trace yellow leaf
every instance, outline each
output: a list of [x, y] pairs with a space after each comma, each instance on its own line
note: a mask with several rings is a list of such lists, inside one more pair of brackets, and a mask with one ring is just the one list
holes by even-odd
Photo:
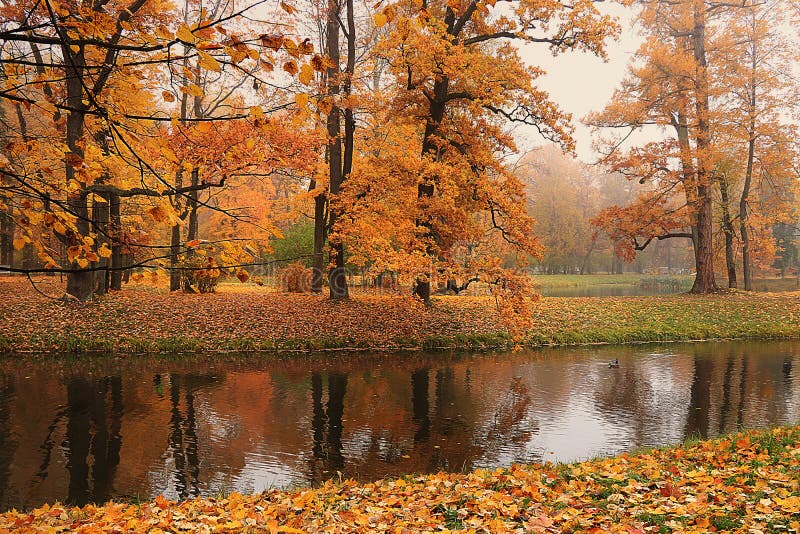
[[78, 258], [75, 260], [78, 266], [83, 269], [84, 268], [88, 267], [89, 263], [88, 259], [81, 257], [82, 258]]
[[306, 85], [309, 85], [313, 79], [314, 73], [314, 68], [309, 64], [303, 64], [300, 70], [300, 73], [298, 78], [300, 82]]
[[29, 240], [30, 239], [26, 236], [21, 236], [13, 239], [13, 247], [15, 250], [19, 250], [23, 249], [25, 245]]
[[193, 83], [189, 83], [189, 86], [182, 86], [179, 88], [181, 92], [197, 97], [203, 97], [204, 93], [200, 87]]
[[291, 39], [287, 37], [284, 37], [282, 44], [285, 51], [291, 56], [295, 57], [299, 57], [299, 49], [296, 43]]
[[68, 260], [71, 262], [75, 260], [76, 257], [80, 254], [81, 248], [82, 247], [76, 246], [70, 246], [67, 251]]
[[198, 55], [199, 59], [198, 65], [204, 69], [216, 72], [221, 72], [221, 67], [218, 61], [214, 57], [207, 53], [197, 50]]
[[195, 126], [195, 130], [199, 133], [208, 133], [211, 129], [213, 124], [209, 121], [198, 121]]
[[172, 32], [169, 29], [162, 25], [159, 25], [155, 31], [156, 36], [162, 39], [167, 40], [173, 40], [174, 36]]
[[374, 15], [374, 21], [376, 25], [378, 28], [382, 27], [388, 22], [388, 18], [385, 14], [381, 13], [378, 13]]
[[174, 151], [168, 146], [162, 146], [160, 151], [164, 158], [170, 162], [177, 165], [180, 161]]
[[112, 251], [108, 246], [106, 243], [103, 243], [99, 249], [98, 247], [97, 253], [100, 257], [107, 258], [111, 257], [112, 253]]
[[161, 206], [155, 206], [146, 211], [151, 215], [151, 217], [158, 222], [164, 222], [167, 218], [167, 214], [165, 209]]
[[195, 44], [196, 38], [186, 23], [179, 25], [176, 35], [180, 40], [191, 44]]
[[308, 94], [304, 93], [298, 93], [295, 97], [295, 101], [299, 108], [303, 109], [307, 109], [309, 98]]
[[203, 241], [199, 239], [196, 239], [189, 241], [186, 243], [186, 247], [191, 248], [195, 247], [201, 244], [202, 242]]
[[85, 245], [90, 246], [94, 245], [94, 240], [93, 238], [89, 236], [86, 236], [82, 238]]
[[89, 261], [94, 262], [98, 262], [100, 258], [99, 257], [96, 253], [92, 252], [87, 252], [86, 257]]
[[294, 60], [290, 60], [283, 65], [283, 70], [293, 76], [298, 72], [298, 68], [296, 63]]
[[329, 114], [332, 108], [332, 101], [329, 99], [321, 99], [317, 101], [317, 107], [319, 112], [325, 115]]
[[167, 102], [172, 102], [176, 101], [174, 96], [171, 92], [167, 91], [163, 91], [162, 94], [162, 98]]
[[259, 106], [252, 106], [250, 109], [250, 115], [254, 117], [254, 118], [258, 118], [262, 116], [263, 114], [263, 109]]

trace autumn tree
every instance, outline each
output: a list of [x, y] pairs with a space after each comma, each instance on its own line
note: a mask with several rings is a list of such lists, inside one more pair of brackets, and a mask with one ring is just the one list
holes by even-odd
[[701, 0], [688, 0], [680, 2], [643, 2], [639, 22], [647, 36], [629, 70], [629, 75], [615, 93], [612, 102], [604, 111], [588, 118], [595, 126], [618, 129], [623, 132], [632, 131], [651, 125], [673, 129], [674, 137], [632, 148], [625, 152], [619, 147], [627, 137], [627, 133], [608, 141], [609, 149], [605, 161], [612, 171], [624, 173], [648, 187], [631, 206], [608, 208], [595, 222], [605, 230], [617, 244], [619, 253], [630, 259], [653, 240], [680, 237], [692, 239], [695, 251], [696, 276], [692, 292], [706, 293], [716, 289], [713, 264], [712, 155], [710, 147], [709, 103], [710, 99], [707, 66], [706, 4]]
[[595, 250], [598, 240], [593, 238], [594, 229], [590, 226], [590, 220], [600, 209], [602, 199], [596, 174], [586, 165], [565, 155], [554, 146], [540, 148], [525, 155], [514, 171], [526, 185], [526, 195], [528, 199], [528, 210], [536, 222], [534, 231], [546, 248], [540, 265], [548, 273], [564, 272], [584, 274], [590, 267], [590, 257]]
[[708, 79], [706, 60], [706, 7], [703, 2], [693, 0], [674, 3], [643, 2], [639, 22], [648, 35], [620, 88], [615, 92], [612, 102], [602, 113], [591, 116], [589, 121], [597, 126], [628, 132], [652, 125], [673, 129], [674, 135], [663, 141], [655, 141], [624, 151], [619, 147], [626, 137], [612, 139], [605, 161], [611, 171], [623, 173], [647, 187], [630, 206], [608, 208], [595, 221], [617, 244], [618, 253], [629, 259], [653, 240], [680, 237], [692, 239], [695, 252], [696, 277], [692, 292], [705, 293], [716, 289], [712, 251], [712, 198]]
[[[690, 238], [694, 244], [696, 276], [692, 292], [705, 293], [716, 289], [713, 257], [714, 187], [719, 185], [722, 198], [723, 232], [726, 236], [727, 263], [730, 281], [734, 284], [732, 216], [729, 209], [730, 151], [727, 156], [720, 138], [732, 122], [748, 123], [729, 106], [726, 111], [724, 103], [737, 100], [736, 94], [750, 94], [741, 84], [751, 76], [741, 76], [746, 64], [729, 51], [725, 62], [722, 50], [730, 45], [730, 35], [720, 31], [731, 17], [745, 17], [759, 7], [748, 3], [737, 5], [693, 0], [681, 2], [643, 2], [640, 23], [648, 35], [612, 103], [602, 113], [591, 116], [589, 121], [598, 127], [615, 129], [622, 133], [607, 140], [605, 161], [612, 170], [624, 173], [646, 186], [637, 201], [627, 206], [609, 208], [596, 221], [619, 245], [619, 252], [629, 258], [654, 240], [675, 237]], [[648, 126], [660, 126], [663, 132], [672, 131], [665, 139], [625, 150], [622, 146], [629, 133]], [[761, 88], [772, 84], [760, 79]]]
[[[442, 272], [454, 291], [475, 276], [474, 272], [457, 284], [447, 272], [464, 265], [464, 255], [477, 258], [482, 235], [496, 232], [500, 240], [521, 250], [538, 255], [538, 243], [531, 238], [531, 221], [525, 216], [523, 187], [501, 161], [501, 156], [515, 150], [513, 139], [504, 129], [507, 124], [522, 123], [535, 126], [543, 136], [569, 149], [572, 143], [568, 119], [534, 83], [542, 69], [524, 66], [514, 43], [539, 43], [549, 46], [555, 54], [576, 48], [603, 55], [603, 40], [617, 30], [614, 21], [600, 13], [591, 1], [572, 5], [514, 2], [507, 10], [490, 2], [471, 0], [459, 2], [392, 3], [373, 17], [378, 26], [389, 24], [390, 31], [378, 48], [378, 56], [387, 62], [386, 95], [395, 124], [418, 132], [417, 161], [399, 165], [415, 172], [395, 188], [405, 191], [409, 180], [417, 194], [413, 213], [416, 235], [409, 248], [408, 266], [415, 265], [418, 270], [415, 293], [426, 302], [430, 298], [432, 278]], [[490, 270], [497, 276], [497, 264], [487, 258], [481, 262], [485, 280], [502, 278], [485, 275]], [[360, 191], [362, 203], [369, 197], [369, 192]]]
[[[795, 202], [795, 190], [797, 151], [797, 128], [785, 111], [794, 105], [799, 90], [796, 81], [784, 70], [784, 66], [796, 63], [800, 57], [784, 28], [791, 17], [784, 2], [767, 2], [729, 11], [726, 15], [718, 49], [712, 58], [716, 62], [714, 73], [726, 90], [719, 97], [719, 122], [716, 136], [722, 156], [717, 172], [722, 201], [723, 223], [727, 251], [734, 236], [733, 211], [738, 219], [738, 237], [741, 243], [741, 259], [745, 290], [753, 290], [753, 258], [759, 256], [753, 235], [758, 226], [751, 223], [755, 220], [769, 221], [768, 225], [789, 221]], [[736, 271], [731, 266], [734, 259], [729, 252], [726, 256], [731, 287], [736, 287]], [[731, 196], [738, 191], [738, 199], [733, 210], [728, 207], [734, 200]], [[766, 240], [773, 241], [770, 227]], [[762, 258], [764, 263], [770, 263], [771, 258]]]
[[[334, 230], [343, 209], [338, 198], [343, 184], [351, 173], [353, 167], [355, 132], [356, 125], [353, 104], [349, 102], [355, 69], [356, 53], [356, 30], [353, 0], [328, 0], [326, 35], [326, 51], [329, 62], [326, 72], [327, 100], [325, 107], [329, 108], [326, 121], [328, 140], [326, 155], [328, 162], [328, 189], [329, 193], [328, 226]], [[330, 295], [331, 299], [341, 299], [349, 297], [345, 267], [345, 242], [335, 231], [329, 235], [331, 266], [329, 270], [329, 281]], [[346, 58], [344, 68], [340, 64], [340, 29], [343, 25], [347, 29], [343, 31], [346, 41]]]
[[[67, 294], [77, 299], [89, 298], [107, 284], [94, 273], [122, 270], [117, 252], [123, 241], [120, 232], [120, 199], [145, 198], [152, 205], [148, 211], [155, 219], [172, 218], [176, 207], [161, 202], [169, 198], [180, 198], [196, 213], [198, 192], [225, 184], [224, 172], [215, 178], [199, 176], [199, 167], [182, 168], [159, 125], [171, 125], [173, 131], [192, 123], [202, 135], [205, 122], [252, 119], [254, 124], [266, 124], [261, 106], [225, 110], [224, 114], [212, 114], [213, 106], [189, 117], [160, 110], [155, 100], [162, 76], [180, 75], [179, 93], [193, 99], [195, 111], [202, 109], [202, 90], [196, 82], [203, 71], [221, 73], [226, 66], [257, 82], [272, 71], [276, 62], [284, 62], [283, 76], [292, 76], [299, 70], [298, 63], [309, 57], [293, 43], [257, 35], [246, 36], [226, 30], [226, 25], [234, 28], [258, 2], [249, 4], [236, 11], [228, 9], [211, 14], [199, 8], [189, 22], [176, 20], [170, 5], [154, 0], [135, 0], [129, 4], [108, 1], [76, 5], [69, 2], [21, 2], [1, 7], [0, 25], [4, 46], [4, 71], [3, 102], [22, 107], [7, 163], [3, 165], [4, 181], [14, 183], [5, 197], [15, 199], [13, 215], [21, 234], [17, 242], [35, 244], [45, 269], [59, 269], [68, 273]], [[67, 268], [60, 267], [60, 256], [46, 238], [54, 235], [66, 249]], [[187, 184], [172, 181], [179, 169], [198, 176]], [[239, 82], [221, 83], [226, 91], [233, 91]], [[157, 252], [144, 262], [156, 266]], [[164, 165], [153, 165], [153, 156]]]

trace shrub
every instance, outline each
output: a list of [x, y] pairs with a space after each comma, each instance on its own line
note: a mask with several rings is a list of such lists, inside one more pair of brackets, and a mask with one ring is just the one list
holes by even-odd
[[184, 290], [188, 292], [207, 293], [214, 292], [222, 274], [215, 259], [211, 257], [202, 256], [198, 254], [192, 254], [185, 257], [180, 266], [190, 268], [182, 272], [182, 286]]
[[287, 266], [283, 273], [283, 280], [287, 291], [291, 293], [306, 293], [311, 291], [313, 270], [305, 267], [298, 261]]

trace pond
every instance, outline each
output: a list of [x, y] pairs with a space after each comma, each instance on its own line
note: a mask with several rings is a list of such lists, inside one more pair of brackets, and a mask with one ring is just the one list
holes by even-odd
[[[57, 500], [77, 504], [115, 499], [149, 499], [161, 494], [174, 499], [231, 491], [252, 492], [269, 488], [314, 484], [341, 476], [366, 480], [405, 474], [509, 465], [515, 462], [572, 461], [644, 447], [677, 443], [689, 436], [708, 437], [737, 429], [800, 422], [800, 342], [733, 342], [546, 349], [502, 354], [347, 354], [280, 358], [264, 356], [205, 356], [192, 358], [107, 357], [68, 361], [45, 358], [24, 361], [0, 360], [0, 508], [28, 508]], [[619, 368], [609, 368], [608, 361], [618, 357]]]
[[584, 285], [553, 287], [541, 287], [540, 292], [543, 296], [550, 297], [594, 297], [617, 296], [647, 296], [666, 295], [678, 293], [687, 292], [691, 289], [691, 285], [669, 285], [665, 284], [657, 285], [635, 284], [596, 284], [594, 285]]

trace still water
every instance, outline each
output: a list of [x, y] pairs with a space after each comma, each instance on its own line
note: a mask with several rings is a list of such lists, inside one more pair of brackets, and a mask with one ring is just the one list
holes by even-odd
[[665, 295], [686, 292], [691, 288], [691, 285], [685, 286], [674, 286], [666, 285], [646, 286], [634, 284], [596, 284], [598, 285], [554, 287], [545, 287], [541, 288], [540, 292], [543, 296], [552, 297], [590, 297], [613, 296], [644, 296]]
[[[338, 475], [366, 480], [409, 473], [508, 465], [515, 462], [567, 461], [614, 454], [639, 447], [676, 443], [689, 436], [712, 436], [740, 428], [800, 422], [800, 342], [647, 345], [540, 350], [511, 354], [465, 354], [335, 355], [296, 358], [209, 356], [198, 359], [100, 358], [70, 362], [45, 359], [21, 362], [0, 359], [0, 508], [28, 508], [56, 500], [77, 504], [114, 498], [147, 499], [162, 494], [174, 499], [230, 491], [255, 492], [266, 488], [313, 484]], [[608, 361], [619, 357], [620, 368], [609, 368]]]

